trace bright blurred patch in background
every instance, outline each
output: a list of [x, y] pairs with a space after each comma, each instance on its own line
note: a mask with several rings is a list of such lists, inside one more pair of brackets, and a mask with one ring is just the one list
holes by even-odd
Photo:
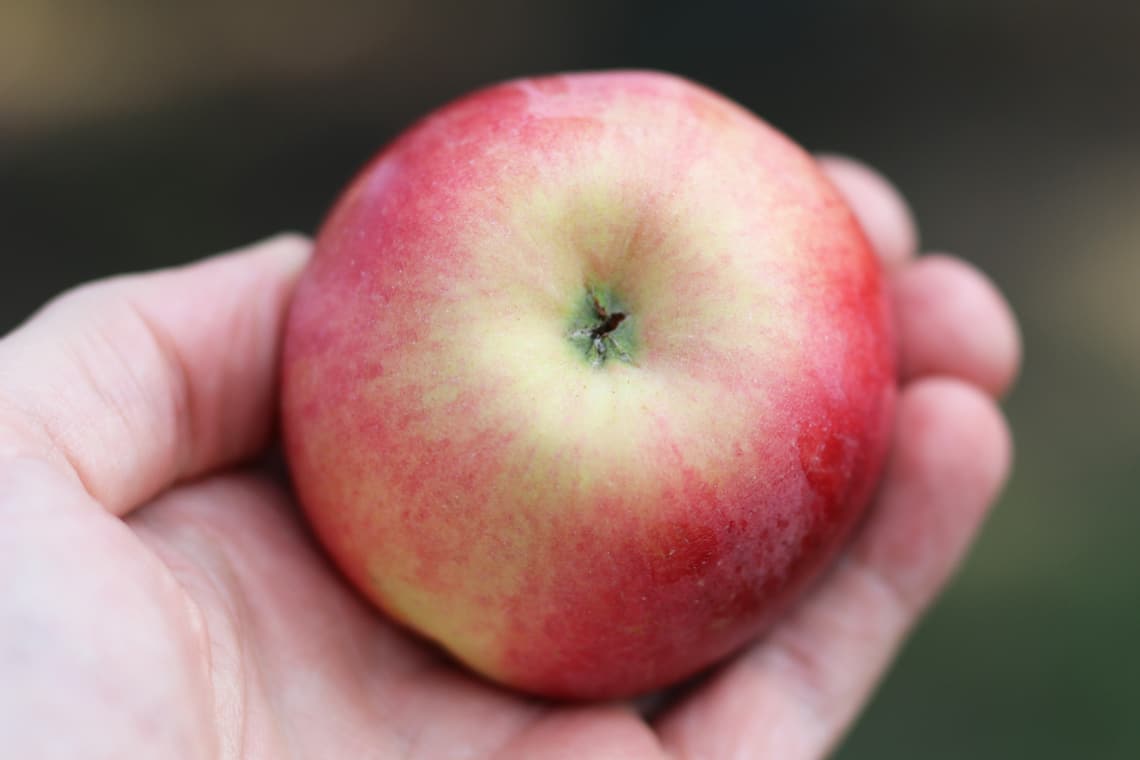
[[742, 102], [812, 149], [851, 153], [884, 169], [913, 201], [927, 248], [957, 252], [990, 273], [1009, 295], [1024, 325], [1028, 364], [1008, 406], [1020, 450], [1013, 482], [962, 575], [918, 632], [839, 758], [1140, 758], [1140, 549], [1140, 11], [1131, 0], [1011, 0], [707, 3], [644, 0], [453, 3], [360, 0], [81, 4], [58, 0], [6, 0], [0, 7], [0, 332], [9, 329], [55, 291], [94, 276], [185, 261], [286, 228], [312, 231], [340, 186], [385, 141], [421, 113], [482, 83], [541, 71], [622, 66], [665, 68], [698, 79]]

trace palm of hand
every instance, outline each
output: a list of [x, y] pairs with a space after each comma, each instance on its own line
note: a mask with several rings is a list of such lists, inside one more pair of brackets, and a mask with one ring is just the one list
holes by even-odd
[[[554, 707], [495, 688], [461, 672], [438, 653], [389, 625], [348, 588], [325, 562], [303, 528], [287, 494], [273, 478], [258, 472], [216, 476], [175, 490], [127, 520], [138, 539], [130, 553], [119, 554], [123, 563], [150, 565], [149, 592], [121, 614], [135, 617], [140, 640], [166, 642], [149, 663], [134, 662], [146, 680], [168, 679], [171, 687], [159, 723], [173, 741], [171, 757], [346, 757], [361, 758], [540, 757], [543, 749], [570, 757], [657, 757], [657, 744], [647, 724], [627, 707]], [[125, 569], [119, 574], [138, 586], [140, 573]]]
[[[304, 258], [304, 243], [279, 241], [253, 253], [116, 285], [120, 290], [93, 296], [129, 304], [124, 319], [148, 337], [153, 373], [123, 358], [124, 330], [107, 328], [119, 365], [96, 365], [83, 338], [65, 341], [65, 359], [45, 353], [45, 337], [76, 326], [90, 311], [90, 293], [69, 297], [0, 345], [1, 357], [27, 357], [28, 375], [0, 376], [0, 570], [17, 591], [0, 606], [0, 661], [13, 688], [0, 702], [0, 734], [36, 738], [57, 757], [311, 757], [392, 758], [818, 757], [832, 746], [862, 704], [908, 626], [941, 585], [967, 544], [1005, 472], [1008, 444], [1000, 417], [986, 396], [1006, 386], [1016, 366], [1016, 333], [1001, 300], [976, 273], [943, 258], [910, 265], [905, 211], [878, 180], [852, 164], [834, 161], [828, 166], [895, 274], [904, 382], [894, 457], [872, 516], [838, 568], [774, 631], [652, 722], [628, 704], [558, 706], [510, 694], [463, 673], [433, 650], [390, 626], [346, 587], [312, 543], [280, 481], [262, 469], [220, 473], [221, 466], [260, 450], [269, 431], [276, 338], [293, 277]], [[74, 423], [49, 392], [79, 375], [115, 421]], [[218, 313], [206, 321], [176, 304], [176, 293], [228, 277]], [[251, 315], [245, 297], [269, 269], [279, 278], [262, 311]], [[239, 344], [219, 358], [217, 336], [228, 335]], [[117, 394], [126, 372], [140, 401]], [[116, 445], [141, 449], [137, 456], [115, 459]], [[62, 378], [39, 389], [34, 370]], [[989, 324], [988, 338], [971, 329], [966, 317]], [[69, 401], [81, 414], [90, 408], [80, 391]]]

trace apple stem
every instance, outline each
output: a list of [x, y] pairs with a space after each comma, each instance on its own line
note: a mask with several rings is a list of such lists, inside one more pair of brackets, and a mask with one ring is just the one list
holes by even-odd
[[602, 365], [611, 351], [619, 358], [628, 363], [632, 363], [631, 357], [618, 342], [613, 334], [626, 319], [628, 315], [620, 311], [609, 312], [594, 289], [587, 285], [587, 291], [594, 314], [602, 321], [595, 326], [578, 329], [571, 333], [571, 337], [587, 339], [587, 354], [590, 358], [592, 366], [596, 367]]
[[603, 314], [599, 314], [606, 320], [592, 330], [592, 335], [594, 338], [605, 337], [619, 326], [626, 317], [626, 314], [619, 312], [607, 315]]

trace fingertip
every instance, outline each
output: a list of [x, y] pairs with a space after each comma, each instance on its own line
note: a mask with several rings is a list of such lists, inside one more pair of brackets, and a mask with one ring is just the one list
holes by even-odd
[[208, 266], [216, 262], [224, 262], [231, 267], [257, 271], [244, 264], [250, 258], [259, 258], [259, 265], [273, 267], [273, 274], [279, 276], [283, 275], [288, 279], [290, 274], [299, 274], [310, 258], [313, 246], [311, 239], [301, 233], [289, 231], [275, 234], [254, 243], [213, 256], [191, 266]]
[[935, 377], [913, 383], [903, 390], [896, 427], [898, 439], [896, 447], [907, 474], [922, 476], [932, 490], [951, 492], [968, 484], [979, 501], [987, 502], [993, 499], [1008, 476], [1012, 459], [1012, 438], [1004, 416], [993, 399], [970, 383], [949, 377]]
[[1003, 296], [986, 276], [967, 262], [947, 255], [931, 255], [898, 272], [892, 281], [898, 318], [902, 376], [904, 381], [929, 376], [948, 375], [973, 383], [997, 398], [1007, 392], [1017, 375], [1022, 353], [1021, 339], [1015, 316]]
[[857, 556], [893, 587], [909, 609], [918, 610], [930, 602], [955, 569], [1007, 479], [1012, 464], [1012, 441], [1008, 426], [994, 400], [972, 384], [952, 378], [928, 378], [905, 387], [899, 401], [894, 449], [872, 519], [854, 548]]
[[312, 245], [312, 240], [302, 233], [295, 231], [283, 231], [256, 242], [246, 248], [248, 250], [262, 252], [292, 261], [305, 261], [311, 253]]
[[915, 220], [907, 203], [897, 188], [882, 175], [865, 164], [845, 156], [826, 154], [819, 156], [819, 163], [856, 216], [869, 240], [882, 261], [889, 266], [895, 266], [914, 256], [918, 246], [918, 232]]

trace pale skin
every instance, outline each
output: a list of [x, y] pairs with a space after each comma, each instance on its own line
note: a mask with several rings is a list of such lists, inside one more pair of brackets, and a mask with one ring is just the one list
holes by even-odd
[[856, 538], [835, 567], [774, 630], [697, 686], [659, 701], [568, 706], [539, 702], [487, 685], [391, 625], [348, 588], [311, 541], [279, 473], [257, 462], [273, 438], [279, 336], [291, 289], [310, 252], [308, 240], [288, 235], [184, 268], [95, 282], [60, 297], [0, 343], [0, 747], [20, 758], [566, 758], [807, 759], [827, 756], [863, 708], [906, 634], [957, 568], [1009, 471], [1011, 440], [996, 401], [1015, 377], [1021, 349], [1012, 313], [992, 284], [966, 263], [944, 255], [916, 256], [916, 231], [904, 202], [885, 180], [857, 162], [829, 156], [823, 164], [860, 218], [889, 275], [897, 313], [901, 389], [893, 452], [880, 492]]

